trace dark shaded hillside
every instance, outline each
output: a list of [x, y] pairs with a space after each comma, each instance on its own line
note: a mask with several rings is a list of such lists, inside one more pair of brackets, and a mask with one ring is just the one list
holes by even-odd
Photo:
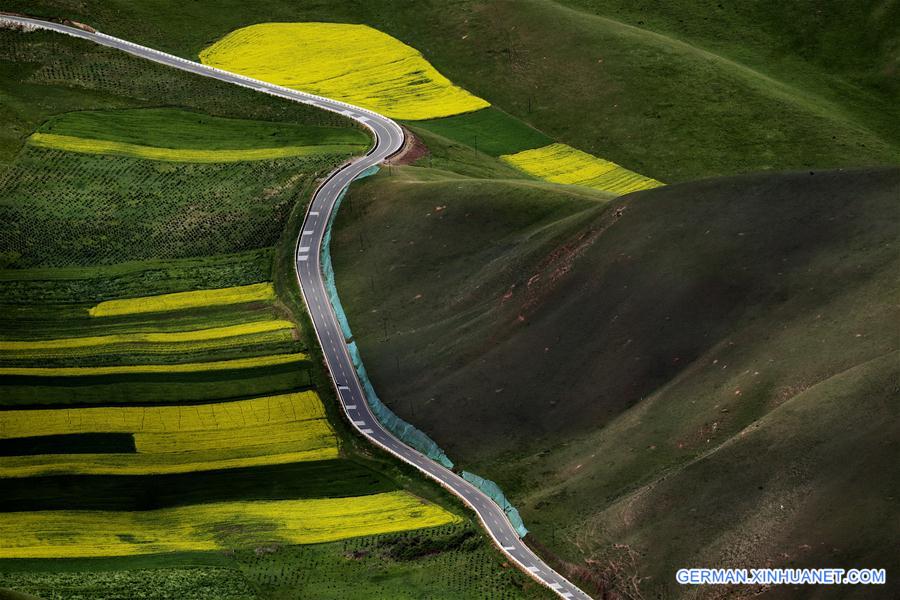
[[[748, 176], [684, 184], [632, 195], [588, 212], [568, 228], [550, 224], [566, 234], [539, 249], [524, 235], [505, 246], [505, 253], [484, 261], [486, 227], [520, 213], [516, 193], [503, 182], [484, 182], [479, 205], [460, 200], [459, 183], [432, 184], [425, 194], [417, 183], [380, 176], [352, 192], [353, 211], [342, 212], [335, 244], [338, 285], [377, 389], [400, 414], [423, 428], [461, 462], [497, 479], [522, 507], [527, 524], [556, 551], [573, 560], [602, 556], [612, 543], [627, 541], [647, 556], [640, 569], [668, 585], [675, 562], [780, 561], [776, 547], [807, 538], [806, 560], [844, 558], [845, 566], [866, 565], [886, 556], [890, 532], [877, 525], [898, 516], [883, 503], [900, 492], [895, 479], [860, 479], [859, 472], [887, 468], [896, 454], [898, 335], [897, 320], [900, 169]], [[787, 534], [821, 520], [841, 498], [840, 517], [804, 536]], [[775, 532], [765, 515], [777, 498], [791, 498]], [[838, 541], [850, 530], [863, 532], [851, 544]], [[497, 246], [509, 239], [491, 229]], [[852, 482], [855, 493], [845, 493], [840, 482]], [[572, 534], [578, 546], [565, 544], [565, 534]], [[842, 551], [833, 556], [824, 549], [830, 544]]]
[[[897, 232], [896, 170], [745, 177], [685, 184], [621, 200], [566, 239], [512, 271], [504, 257], [472, 258], [484, 254], [485, 239], [500, 240], [509, 232], [494, 230], [496, 221], [517, 219], [506, 227], [515, 232], [524, 226], [523, 204], [508, 182], [469, 181], [406, 185], [384, 178], [362, 186], [352, 195], [354, 207], [365, 211], [364, 230], [349, 211], [342, 214], [335, 244], [338, 276], [357, 336], [361, 338], [366, 360], [395, 397], [417, 396], [416, 420], [432, 429], [455, 432], [444, 436], [446, 445], [463, 453], [481, 433], [467, 424], [483, 417], [492, 434], [510, 442], [525, 425], [524, 437], [590, 431], [679, 375], [700, 357], [746, 327], [808, 318], [810, 312], [840, 299], [872, 281], [896, 260], [896, 248], [887, 244]], [[889, 330], [876, 331], [870, 336], [849, 339], [844, 354], [870, 349], [875, 355], [891, 349]], [[829, 324], [829, 336], [864, 317], [858, 309]], [[365, 289], [349, 283], [358, 267], [374, 275]], [[455, 326], [435, 345], [429, 334], [446, 320]], [[480, 187], [479, 203], [473, 205], [460, 196], [462, 187]], [[502, 249], [517, 256], [526, 252], [528, 236]], [[399, 360], [402, 375], [395, 383], [386, 368]], [[423, 217], [440, 205], [440, 228]], [[363, 253], [351, 240], [361, 235], [366, 241]], [[398, 303], [383, 311], [379, 299]], [[468, 332], [478, 321], [478, 342]], [[386, 313], [387, 326], [377, 314]]]

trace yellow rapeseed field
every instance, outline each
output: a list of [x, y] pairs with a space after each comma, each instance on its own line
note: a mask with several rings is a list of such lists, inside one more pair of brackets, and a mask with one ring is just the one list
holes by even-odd
[[529, 174], [554, 183], [582, 185], [618, 195], [661, 186], [661, 182], [633, 172], [615, 163], [594, 156], [561, 143], [555, 143], [544, 147], [520, 152], [515, 154], [500, 156], [503, 160]]
[[0, 376], [72, 377], [129, 374], [172, 373], [204, 372], [211, 371], [234, 370], [266, 366], [272, 366], [308, 360], [308, 355], [304, 353], [289, 353], [239, 359], [194, 363], [124, 365], [87, 367], [0, 367]]
[[[237, 450], [160, 454], [77, 454], [0, 457], [0, 477], [12, 478], [77, 474], [104, 475], [149, 475], [187, 473], [201, 471], [275, 465], [337, 459], [340, 454], [336, 446], [329, 445], [331, 434], [330, 429], [326, 437], [323, 424], [314, 423], [307, 430], [307, 439], [278, 447], [262, 446]], [[321, 435], [316, 437], [313, 430], [321, 430]], [[306, 450], [303, 446], [312, 446]]]
[[324, 145], [290, 146], [248, 149], [224, 149], [212, 150], [180, 148], [176, 149], [62, 135], [42, 133], [34, 133], [27, 139], [32, 146], [82, 153], [119, 155], [159, 161], [203, 163], [217, 163], [266, 160], [317, 154], [353, 152], [359, 149], [359, 145]]
[[489, 106], [487, 102], [454, 85], [434, 68], [417, 50], [382, 32], [364, 25], [328, 23], [264, 23], [238, 29], [201, 52], [199, 57], [203, 63], [265, 81], [343, 101], [379, 112], [393, 118], [413, 120], [436, 118], [474, 111]]
[[185, 406], [70, 408], [0, 411], [0, 439], [83, 433], [133, 433], [138, 454], [90, 454], [17, 456], [0, 457], [0, 477], [21, 477], [52, 474], [153, 474], [330, 459], [338, 457], [338, 441], [325, 416], [324, 408], [315, 390], [230, 402]]
[[219, 551], [236, 548], [249, 548], [269, 544], [311, 544], [364, 536], [437, 526], [460, 521], [457, 516], [404, 492], [391, 492], [358, 497], [342, 498], [215, 503], [140, 512], [113, 511], [52, 511], [0, 513], [0, 558], [59, 558], [121, 556], [184, 551]]
[[38, 358], [61, 357], [79, 354], [89, 348], [92, 355], [104, 353], [148, 353], [161, 354], [227, 348], [248, 343], [269, 343], [293, 339], [294, 324], [287, 320], [273, 319], [235, 325], [174, 332], [145, 332], [39, 340], [0, 340], [0, 358]]
[[112, 300], [102, 302], [89, 309], [90, 316], [97, 317], [117, 316], [134, 314], [173, 311], [201, 307], [234, 304], [261, 301], [271, 301], [275, 299], [275, 292], [272, 283], [259, 283], [249, 285], [215, 289], [181, 292], [152, 296]]
[[317, 393], [312, 390], [260, 397], [245, 400], [196, 405], [90, 407], [0, 411], [0, 438], [6, 438], [98, 432], [141, 433], [147, 434], [173, 432], [207, 431], [216, 429], [237, 428], [248, 425], [263, 425], [325, 418], [324, 409]]

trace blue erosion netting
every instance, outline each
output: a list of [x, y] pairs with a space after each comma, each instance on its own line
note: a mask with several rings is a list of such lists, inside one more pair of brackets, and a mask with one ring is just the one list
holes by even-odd
[[355, 342], [352, 342], [347, 346], [355, 368], [364, 389], [369, 406], [381, 424], [400, 440], [449, 469], [453, 468], [453, 463], [435, 441], [426, 434], [400, 418], [389, 409], [378, 397], [368, 377], [362, 362]]
[[[369, 379], [355, 342], [350, 342], [347, 347], [358, 376], [363, 386], [369, 406], [381, 424], [389, 431], [403, 442], [421, 452], [449, 469], [453, 467], [453, 463], [431, 438], [393, 413], [378, 397]], [[352, 333], [336, 289], [333, 267], [330, 252], [331, 231], [334, 220], [346, 192], [342, 192], [335, 204], [323, 241], [322, 267], [328, 295], [346, 340], [352, 339]], [[378, 171], [377, 164], [360, 174], [357, 179], [371, 175]]]
[[462, 471], [461, 475], [463, 479], [474, 485], [491, 498], [504, 512], [520, 537], [524, 537], [529, 532], [525, 527], [517, 509], [509, 502], [502, 490], [494, 481], [483, 478], [467, 471]]
[[[361, 358], [355, 341], [348, 343], [348, 351], [366, 396], [367, 402], [379, 422], [398, 439], [449, 469], [453, 469], [453, 463], [436, 442], [427, 435], [393, 413], [378, 397], [369, 379]], [[337, 199], [324, 236], [322, 248], [322, 266], [325, 282], [326, 290], [345, 339], [352, 340], [352, 333], [336, 289], [333, 267], [330, 252], [332, 225], [346, 192], [346, 188]], [[524, 537], [528, 532], [517, 510], [507, 499], [499, 486], [494, 482], [464, 470], [461, 475], [465, 480], [477, 487], [492, 499], [505, 513], [520, 537]], [[357, 179], [375, 174], [379, 169], [376, 164], [360, 174]]]

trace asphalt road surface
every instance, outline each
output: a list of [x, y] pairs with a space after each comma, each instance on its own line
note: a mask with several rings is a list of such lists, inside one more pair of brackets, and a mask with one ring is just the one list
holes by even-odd
[[529, 575], [566, 599], [591, 598], [547, 565], [520, 539], [501, 508], [486, 495], [464, 479], [400, 441], [382, 427], [369, 408], [349, 355], [346, 342], [328, 298], [321, 268], [321, 246], [330, 216], [341, 193], [362, 172], [397, 152], [404, 144], [404, 134], [400, 126], [390, 119], [366, 109], [231, 73], [103, 34], [30, 18], [0, 15], [0, 20], [55, 31], [84, 39], [168, 66], [342, 114], [361, 123], [373, 132], [376, 141], [369, 153], [337, 169], [319, 187], [309, 206], [296, 247], [296, 274], [320, 344], [345, 414], [356, 430], [369, 441], [417, 469], [449, 490], [473, 510], [492, 539], [507, 557]]

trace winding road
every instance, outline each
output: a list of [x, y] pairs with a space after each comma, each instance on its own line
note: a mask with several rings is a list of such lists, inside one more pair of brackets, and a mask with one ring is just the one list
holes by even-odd
[[485, 494], [461, 477], [400, 441], [382, 427], [369, 408], [360, 382], [353, 367], [346, 343], [327, 294], [321, 264], [322, 244], [331, 214], [340, 195], [360, 174], [398, 151], [404, 143], [404, 133], [400, 126], [392, 120], [374, 112], [338, 101], [298, 91], [211, 67], [101, 33], [21, 16], [0, 15], [0, 22], [16, 23], [28, 28], [51, 30], [120, 50], [157, 63], [341, 114], [366, 126], [375, 135], [375, 145], [368, 153], [338, 168], [319, 187], [309, 205], [296, 247], [296, 274], [321, 347], [345, 414], [356, 430], [369, 441], [412, 466], [454, 494], [473, 510], [498, 548], [523, 571], [567, 600], [576, 598], [589, 600], [589, 596], [547, 565], [520, 539], [501, 508]]

